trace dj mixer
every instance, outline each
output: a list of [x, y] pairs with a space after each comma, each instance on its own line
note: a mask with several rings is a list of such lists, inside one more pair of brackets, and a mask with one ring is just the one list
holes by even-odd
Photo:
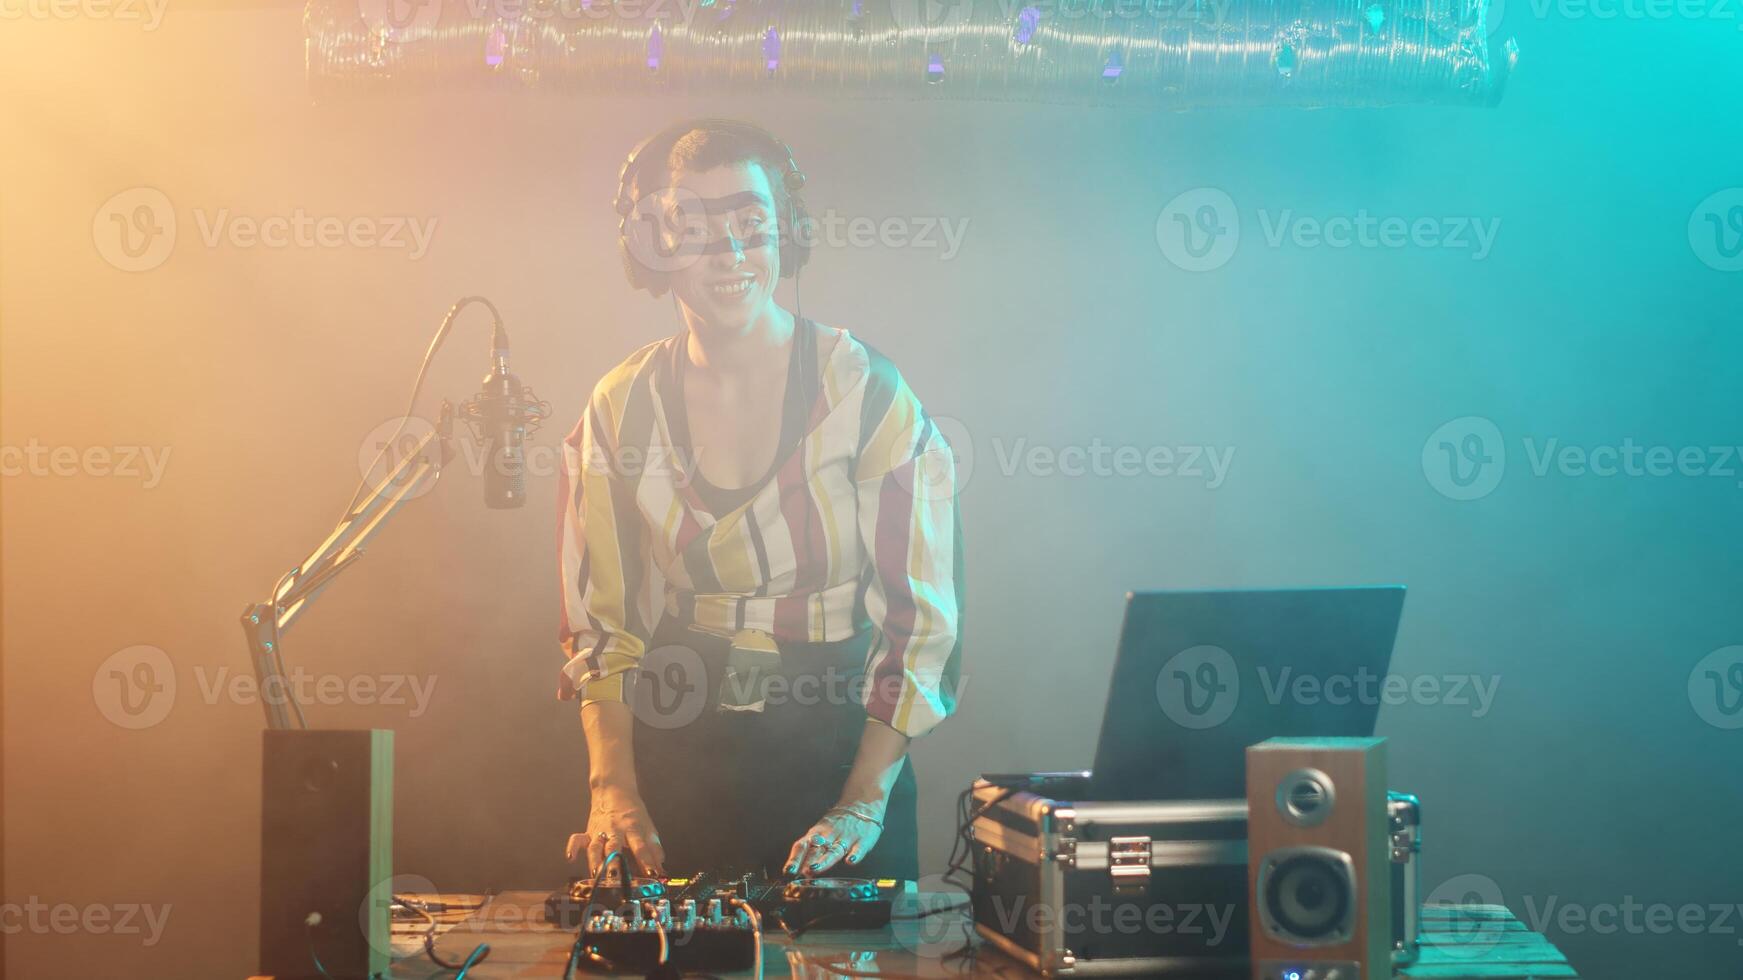
[[589, 879], [576, 879], [546, 900], [546, 920], [562, 928], [577, 930], [577, 950], [586, 953], [585, 964], [615, 972], [648, 973], [663, 965], [666, 969], [723, 972], [751, 969], [756, 960], [760, 929], [770, 925], [796, 934], [814, 927], [831, 930], [879, 929], [890, 923], [894, 897], [901, 892], [903, 882], [893, 879], [816, 878], [772, 879], [757, 873], [716, 872], [688, 876], [615, 878], [596, 885]]

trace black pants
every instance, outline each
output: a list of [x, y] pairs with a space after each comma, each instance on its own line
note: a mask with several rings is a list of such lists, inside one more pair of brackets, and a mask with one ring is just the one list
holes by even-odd
[[[639, 788], [665, 849], [667, 872], [680, 875], [706, 870], [758, 871], [780, 877], [791, 846], [839, 799], [868, 717], [855, 696], [854, 678], [863, 677], [870, 634], [833, 644], [781, 644], [777, 681], [764, 679], [765, 706], [761, 712], [719, 712], [719, 689], [731, 647], [726, 640], [689, 630], [668, 619], [650, 643], [632, 698], [636, 719], [633, 744]], [[870, 878], [918, 879], [917, 799], [912, 765], [905, 760], [890, 797], [882, 835], [871, 853], [854, 866], [840, 862], [825, 874]]]

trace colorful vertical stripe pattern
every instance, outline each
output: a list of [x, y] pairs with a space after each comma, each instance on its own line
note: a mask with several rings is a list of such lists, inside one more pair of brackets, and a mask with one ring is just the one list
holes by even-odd
[[948, 444], [892, 363], [842, 329], [800, 324], [816, 331], [818, 393], [802, 440], [751, 499], [729, 513], [711, 515], [689, 484], [694, 465], [673, 444], [663, 413], [685, 337], [684, 333], [638, 350], [601, 380], [564, 448], [565, 474], [559, 497], [559, 546], [563, 591], [563, 684], [586, 702], [624, 699], [623, 678], [638, 662], [660, 621], [696, 598], [697, 609], [722, 596], [739, 597], [776, 642], [835, 642], [873, 628], [863, 688], [868, 715], [912, 737], [927, 732], [955, 710], [959, 684], [962, 556], [954, 458]]

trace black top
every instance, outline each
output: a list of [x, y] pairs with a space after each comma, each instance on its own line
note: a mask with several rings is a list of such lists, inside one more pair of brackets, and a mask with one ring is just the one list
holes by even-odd
[[746, 486], [739, 488], [719, 488], [703, 477], [688, 429], [687, 410], [683, 393], [683, 373], [687, 360], [685, 344], [678, 344], [673, 389], [670, 399], [674, 407], [667, 420], [675, 446], [690, 463], [692, 485], [708, 511], [717, 516], [732, 512], [753, 498], [775, 475], [797, 446], [803, 435], [804, 424], [812, 402], [810, 393], [817, 388], [814, 324], [807, 319], [795, 322], [782, 415], [781, 432], [773, 461], [765, 475]]

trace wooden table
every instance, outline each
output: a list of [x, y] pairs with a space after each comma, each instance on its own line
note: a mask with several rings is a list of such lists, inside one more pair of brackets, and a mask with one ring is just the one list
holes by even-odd
[[[1034, 974], [977, 938], [970, 944], [967, 913], [948, 912], [922, 920], [900, 921], [880, 931], [811, 931], [795, 942], [778, 930], [764, 938], [764, 975], [819, 980], [836, 977], [949, 978], [991, 975], [1013, 980]], [[1578, 979], [1563, 955], [1539, 934], [1531, 932], [1504, 906], [1427, 906], [1422, 915], [1423, 944], [1420, 959], [1397, 975], [1418, 980], [1495, 980]], [[561, 977], [574, 935], [546, 923], [542, 917], [545, 892], [513, 891], [493, 896], [482, 909], [442, 933], [436, 948], [446, 959], [461, 961], [478, 942], [490, 943], [489, 958], [467, 975], [474, 980]], [[420, 938], [411, 927], [396, 930], [394, 980], [453, 978], [454, 972], [438, 968], [422, 954]], [[896, 916], [962, 899], [960, 895], [918, 895], [898, 900]], [[750, 978], [750, 972], [726, 976]]]

